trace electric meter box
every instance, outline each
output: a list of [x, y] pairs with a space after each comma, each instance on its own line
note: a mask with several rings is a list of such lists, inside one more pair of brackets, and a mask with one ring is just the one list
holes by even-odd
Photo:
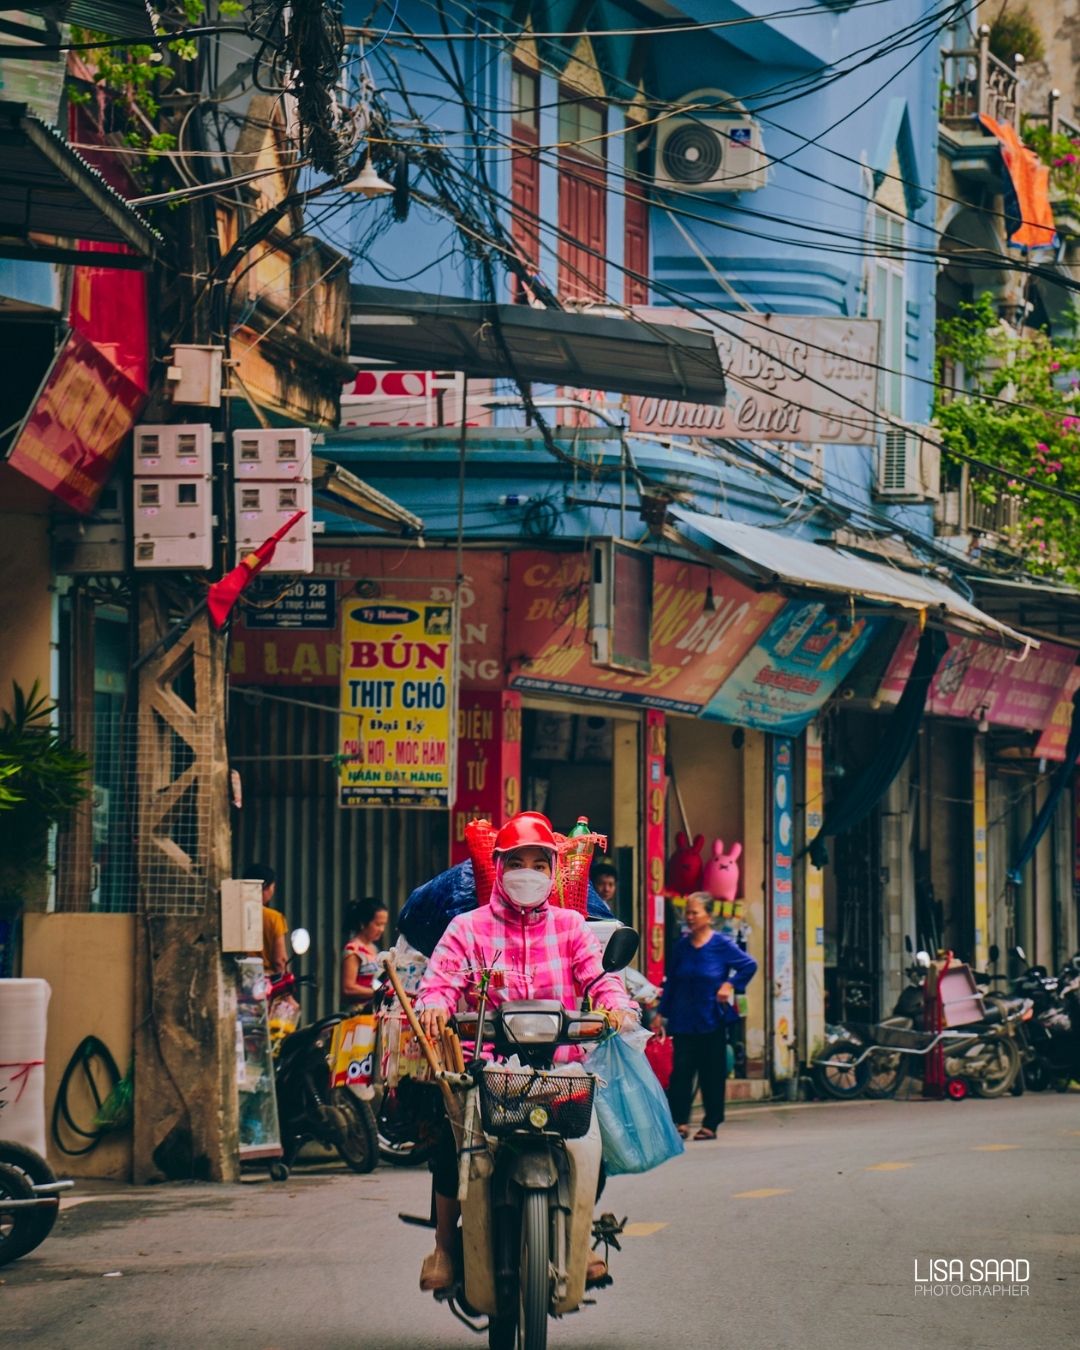
[[277, 543], [273, 559], [262, 569], [266, 572], [302, 574], [312, 572], [314, 568], [312, 506], [312, 489], [309, 482], [254, 481], [237, 484], [235, 488], [235, 525], [237, 556], [238, 561], [259, 547], [298, 511], [305, 513], [284, 538]]
[[230, 879], [222, 880], [221, 891], [221, 919], [222, 951], [229, 953], [249, 953], [261, 952], [263, 945], [262, 922], [262, 882], [257, 879]]
[[233, 439], [234, 474], [237, 481], [311, 480], [313, 434], [308, 428], [279, 428], [266, 430], [246, 430], [234, 432]]
[[145, 570], [169, 569], [208, 570], [212, 567], [212, 494], [210, 476], [185, 478], [171, 477], [150, 478], [140, 477], [133, 480], [134, 501], [132, 515], [134, 568]]
[[137, 478], [146, 477], [157, 478], [165, 476], [188, 477], [208, 475], [212, 474], [212, 432], [210, 424], [145, 424], [134, 427], [133, 475]]

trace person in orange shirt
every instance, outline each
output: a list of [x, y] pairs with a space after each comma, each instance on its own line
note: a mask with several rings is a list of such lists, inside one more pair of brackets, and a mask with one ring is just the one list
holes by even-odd
[[272, 908], [276, 892], [276, 872], [266, 865], [251, 863], [243, 874], [246, 879], [258, 879], [262, 885], [262, 919], [263, 945], [261, 954], [266, 972], [276, 979], [284, 973], [288, 956], [286, 941], [287, 923], [282, 911]]

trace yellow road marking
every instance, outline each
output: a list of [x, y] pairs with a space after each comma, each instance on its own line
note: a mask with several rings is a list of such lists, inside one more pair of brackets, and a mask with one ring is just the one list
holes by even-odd
[[733, 1198], [767, 1198], [792, 1193], [790, 1189], [778, 1188], [765, 1188], [747, 1191], [736, 1193]]
[[893, 1171], [905, 1169], [910, 1167], [914, 1164], [908, 1162], [888, 1161], [868, 1166], [863, 1170], [876, 1171]]
[[623, 1230], [623, 1236], [634, 1237], [640, 1237], [651, 1236], [670, 1225], [666, 1222], [643, 1222], [628, 1223]]
[[1005, 1151], [1019, 1148], [1021, 1146], [1014, 1144], [999, 1144], [988, 1144], [973, 1146], [973, 1151]]

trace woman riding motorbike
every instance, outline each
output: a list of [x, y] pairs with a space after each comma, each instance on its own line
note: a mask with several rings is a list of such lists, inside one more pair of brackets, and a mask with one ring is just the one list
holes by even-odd
[[[616, 1028], [635, 1007], [618, 975], [603, 973], [599, 944], [578, 912], [548, 904], [554, 887], [557, 846], [549, 819], [538, 813], [524, 812], [510, 819], [497, 834], [494, 851], [496, 871], [490, 902], [452, 920], [434, 951], [419, 990], [418, 1007], [425, 1034], [436, 1039], [459, 1004], [476, 1009], [482, 973], [490, 972], [487, 997], [491, 1009], [508, 1000], [557, 999], [568, 1009], [578, 1009], [584, 989], [594, 980], [590, 993], [595, 1005], [605, 1009]], [[454, 1279], [454, 1245], [458, 1220], [456, 1143], [447, 1122], [431, 1165], [436, 1195], [436, 1246], [421, 1267], [420, 1289], [433, 1292], [450, 1286]], [[580, 1058], [583, 1051], [568, 1047], [558, 1052], [561, 1058]], [[590, 1279], [604, 1275], [603, 1263], [598, 1258], [589, 1272]]]

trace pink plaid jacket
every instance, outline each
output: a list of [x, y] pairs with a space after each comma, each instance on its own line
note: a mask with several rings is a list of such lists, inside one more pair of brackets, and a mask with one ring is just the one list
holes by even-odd
[[[489, 1006], [496, 1007], [507, 1000], [558, 999], [566, 1008], [576, 1009], [586, 984], [602, 972], [600, 945], [578, 912], [544, 904], [531, 911], [519, 911], [495, 892], [490, 903], [453, 919], [436, 947], [421, 982], [418, 1000], [422, 1007], [451, 1013], [462, 1007], [473, 1009], [477, 1007], [479, 974], [482, 969], [496, 968], [489, 989]], [[595, 1004], [610, 1009], [635, 1009], [618, 974], [605, 974], [591, 990]]]

